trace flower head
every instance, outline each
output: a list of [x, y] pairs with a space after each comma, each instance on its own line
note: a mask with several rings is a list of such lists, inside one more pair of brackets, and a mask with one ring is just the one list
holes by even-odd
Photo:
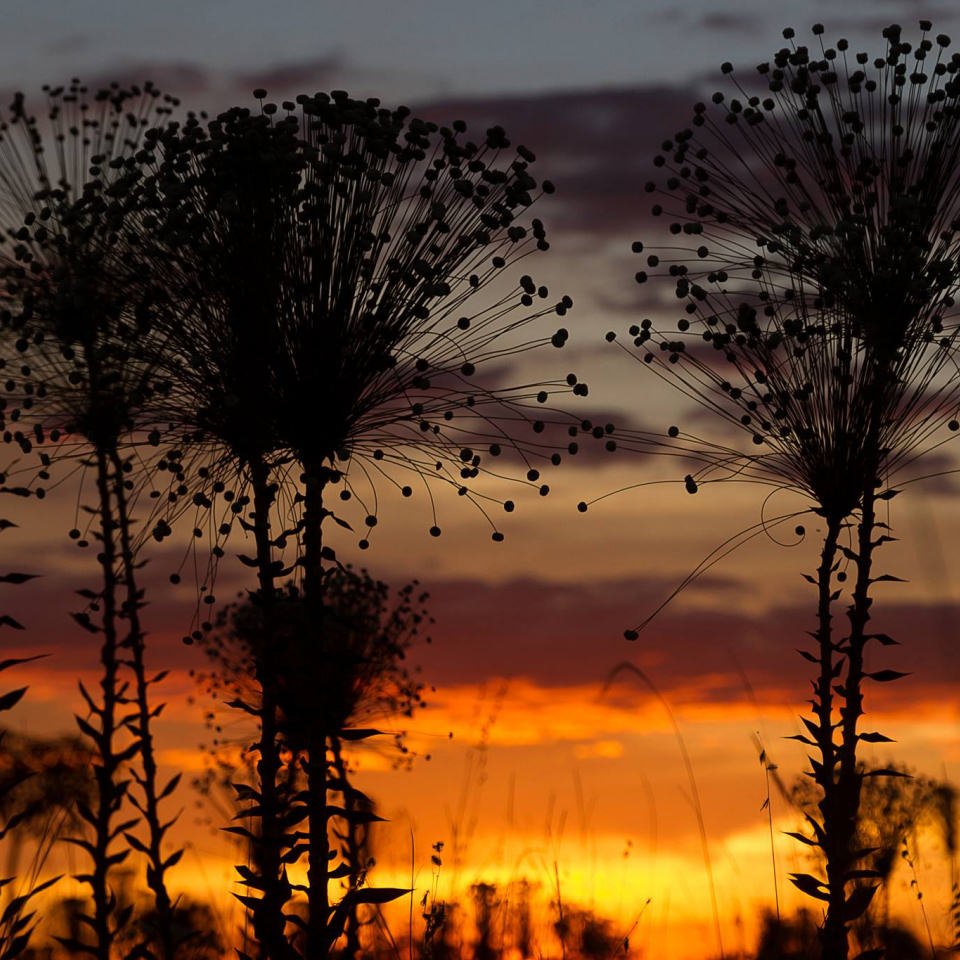
[[141, 278], [117, 264], [110, 227], [118, 222], [138, 175], [143, 131], [169, 114], [175, 102], [148, 83], [141, 87], [112, 86], [92, 92], [75, 80], [69, 86], [46, 88], [46, 111], [40, 117], [29, 111], [24, 95], [18, 93], [0, 125], [0, 296], [2, 303], [2, 365], [7, 369], [6, 399], [0, 420], [8, 429], [3, 438], [27, 452], [48, 440], [43, 465], [81, 449], [90, 441], [114, 444], [134, 427], [157, 384], [151, 370], [142, 360], [139, 342], [149, 329], [149, 304]]
[[[285, 745], [294, 755], [306, 747], [311, 726], [318, 723], [332, 735], [350, 737], [350, 729], [411, 715], [423, 703], [423, 685], [405, 662], [412, 643], [431, 640], [425, 633], [433, 622], [426, 608], [427, 595], [415, 580], [394, 593], [385, 583], [374, 579], [367, 571], [346, 567], [332, 568], [327, 580], [322, 659], [317, 659], [311, 652], [317, 641], [302, 594], [293, 583], [280, 592], [270, 609], [268, 625], [261, 604], [249, 600], [229, 607], [219, 619], [219, 628], [204, 636], [201, 642], [212, 668], [199, 677], [213, 696], [242, 701], [256, 711], [260, 700], [260, 685], [272, 684], [281, 714], [280, 728]], [[265, 676], [265, 643], [271, 644], [275, 676]], [[403, 754], [408, 753], [401, 733], [394, 737]]]
[[539, 486], [539, 462], [556, 452], [541, 436], [550, 417], [538, 409], [554, 392], [570, 390], [570, 379], [502, 385], [509, 359], [534, 347], [561, 347], [569, 336], [563, 327], [538, 334], [534, 321], [568, 312], [570, 298], [554, 299], [528, 275], [506, 281], [507, 268], [531, 253], [548, 249], [543, 223], [524, 214], [540, 195], [554, 190], [528, 172], [534, 155], [493, 127], [479, 143], [466, 138], [463, 124], [442, 127], [413, 118], [404, 107], [393, 110], [336, 92], [254, 110], [235, 108], [204, 124], [198, 117], [148, 134], [155, 168], [139, 187], [139, 207], [127, 220], [127, 244], [167, 293], [158, 313], [164, 360], [171, 368], [168, 415], [194, 431], [194, 440], [235, 460], [254, 456], [315, 471], [322, 464], [327, 482], [341, 484], [341, 498], [360, 500], [369, 527], [375, 525], [377, 487], [385, 480], [406, 496], [440, 482], [481, 503], [469, 483], [501, 452], [521, 457], [526, 483]]
[[845, 40], [826, 47], [819, 28], [809, 48], [793, 40], [757, 70], [759, 80], [741, 81], [729, 63], [723, 66], [734, 88], [695, 106], [691, 125], [666, 141], [655, 161], [665, 178], [647, 184], [648, 192], [661, 194], [651, 212], [666, 219], [678, 245], [654, 250], [633, 246], [647, 260], [636, 280], [669, 275], [684, 309], [676, 332], [660, 334], [649, 319], [630, 330], [637, 355], [752, 440], [751, 453], [735, 445], [703, 445], [682, 434], [679, 442], [705, 463], [693, 481], [733, 474], [790, 486], [812, 497], [822, 511], [844, 517], [857, 507], [863, 484], [884, 481], [934, 445], [941, 427], [957, 429], [960, 383], [954, 367], [958, 328], [952, 313], [960, 286], [960, 165], [956, 154], [960, 140], [960, 54], [947, 55], [948, 38], [923, 35], [914, 47], [895, 24], [884, 30], [884, 56], [853, 54]]

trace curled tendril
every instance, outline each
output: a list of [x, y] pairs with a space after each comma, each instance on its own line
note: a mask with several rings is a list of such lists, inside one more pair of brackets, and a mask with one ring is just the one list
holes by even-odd
[[[769, 492], [762, 502], [760, 512], [761, 517], [760, 522], [768, 539], [778, 546], [790, 548], [798, 546], [806, 539], [806, 528], [802, 525], [796, 526], [794, 530], [795, 539], [791, 541], [777, 539], [772, 532], [772, 527], [766, 522], [766, 513], [769, 502], [775, 496], [788, 490], [785, 486]], [[802, 513], [794, 516], [802, 515]]]

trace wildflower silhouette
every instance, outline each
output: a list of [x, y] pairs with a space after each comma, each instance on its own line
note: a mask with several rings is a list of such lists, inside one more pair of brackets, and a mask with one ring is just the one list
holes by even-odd
[[[520, 482], [547, 495], [539, 467], [562, 460], [546, 429], [564, 427], [574, 437], [589, 425], [542, 409], [554, 392], [587, 393], [573, 373], [560, 380], [501, 387], [506, 361], [533, 348], [564, 345], [568, 332], [529, 333], [531, 323], [553, 313], [563, 316], [573, 303], [566, 296], [555, 302], [526, 274], [517, 283], [503, 281], [505, 267], [548, 245], [541, 220], [520, 221], [525, 209], [553, 187], [530, 176], [533, 154], [493, 127], [479, 144], [466, 139], [463, 124], [441, 127], [339, 92], [226, 113], [156, 129], [146, 136], [154, 167], [139, 185], [117, 245], [134, 264], [146, 264], [163, 292], [155, 328], [172, 384], [164, 417], [185, 427], [186, 441], [165, 462], [185, 482], [178, 492], [214, 518], [214, 555], [236, 520], [256, 537], [261, 602], [286, 569], [276, 554], [292, 541], [315, 641], [309, 675], [322, 677], [326, 661], [324, 617], [325, 566], [337, 560], [322, 534], [327, 518], [349, 528], [349, 521], [331, 511], [330, 496], [360, 506], [363, 549], [379, 519], [378, 488], [385, 482], [408, 498], [421, 488], [431, 504], [431, 535], [441, 535], [433, 498], [438, 486], [450, 486], [489, 517], [495, 541], [504, 538], [484, 505], [513, 510], [515, 504], [471, 483], [502, 455], [523, 464]], [[311, 816], [308, 956], [323, 956], [338, 937], [341, 912], [330, 909], [326, 752], [330, 731], [318, 727], [306, 752]], [[254, 516], [244, 517], [247, 484], [253, 487]], [[162, 517], [154, 533], [164, 538], [173, 525]], [[269, 530], [272, 508], [280, 533]], [[368, 887], [353, 898], [376, 896]]]
[[[637, 242], [633, 251], [646, 257], [636, 281], [669, 276], [685, 309], [676, 332], [659, 333], [650, 319], [632, 327], [627, 350], [727, 426], [726, 435], [705, 442], [673, 426], [661, 443], [699, 465], [684, 481], [691, 494], [706, 482], [730, 478], [753, 481], [802, 494], [826, 526], [819, 567], [809, 579], [818, 589], [816, 652], [800, 651], [819, 670], [804, 742], [814, 750], [810, 774], [820, 789], [819, 816], [807, 817], [813, 835], [799, 838], [825, 853], [826, 878], [796, 873], [792, 882], [828, 907], [820, 939], [825, 960], [847, 958], [847, 926], [867, 910], [877, 883], [847, 884], [881, 877], [854, 843], [863, 778], [898, 772], [857, 768], [857, 744], [889, 740], [878, 732], [860, 730], [864, 680], [888, 682], [904, 675], [894, 670], [867, 671], [863, 656], [870, 641], [890, 645], [894, 639], [869, 631], [874, 584], [898, 578], [873, 573], [874, 552], [892, 537], [876, 510], [898, 492], [891, 484], [959, 427], [960, 379], [956, 375], [957, 324], [952, 319], [960, 277], [959, 55], [947, 53], [948, 37], [929, 38], [930, 23], [922, 20], [920, 40], [914, 47], [894, 24], [883, 31], [886, 48], [881, 57], [852, 52], [844, 39], [827, 47], [816, 24], [812, 46], [796, 44], [793, 30], [783, 31], [788, 44], [756, 69], [763, 93], [724, 63], [733, 88], [695, 106], [691, 125], [664, 142], [655, 164], [665, 175], [646, 190], [660, 195], [651, 212], [667, 219], [676, 245], [647, 250]], [[853, 571], [848, 634], [836, 638], [832, 610], [846, 587], [848, 563]], [[649, 446], [648, 437], [624, 439]]]
[[[306, 750], [316, 711], [329, 711], [321, 722], [329, 732], [329, 790], [340, 795], [331, 834], [340, 844], [341, 865], [333, 874], [351, 891], [361, 890], [369, 867], [367, 834], [371, 823], [381, 819], [373, 813], [373, 801], [352, 785], [344, 744], [353, 748], [380, 735], [369, 723], [411, 715], [422, 702], [422, 685], [404, 665], [407, 649], [431, 621], [422, 605], [427, 598], [413, 582], [391, 596], [387, 585], [363, 571], [333, 567], [327, 580], [326, 661], [321, 678], [307, 672], [314, 635], [306, 623], [306, 607], [301, 593], [292, 583], [280, 590], [269, 616], [254, 599], [230, 607], [218, 619], [218, 629], [204, 635], [200, 643], [212, 666], [197, 676], [206, 694], [258, 719], [262, 728], [264, 656], [268, 642], [276, 649], [270, 663], [277, 674], [270, 679], [278, 709], [276, 750], [283, 759], [277, 793], [278, 821], [289, 828], [306, 818], [296, 760]], [[253, 783], [238, 782], [236, 766], [224, 757], [223, 717], [209, 713], [216, 734], [212, 749], [218, 776], [234, 788], [240, 815], [262, 821], [258, 809], [263, 769], [259, 764], [252, 770]], [[352, 956], [359, 950], [360, 902], [346, 898], [345, 949]], [[276, 840], [283, 863], [294, 861], [304, 849], [303, 839], [286, 829]], [[261, 859], [267, 855], [261, 821], [261, 834], [238, 827], [231, 828], [249, 842], [262, 877]], [[409, 753], [402, 732], [393, 735], [400, 760], [408, 761]], [[292, 889], [284, 874], [279, 882], [286, 901]], [[257, 883], [244, 870], [246, 882], [256, 890]]]
[[[316, 639], [307, 619], [309, 608], [304, 599], [288, 593], [292, 615], [299, 618], [299, 627], [292, 632], [280, 685], [281, 729], [290, 749], [309, 745], [313, 730], [320, 727], [328, 731], [329, 750], [328, 789], [341, 795], [331, 836], [338, 842], [342, 864], [338, 871], [347, 891], [337, 911], [343, 914], [346, 952], [358, 956], [366, 876], [371, 863], [365, 859], [370, 825], [382, 819], [375, 813], [373, 801], [350, 782], [351, 771], [345, 749], [383, 735], [371, 723], [411, 716], [423, 704], [422, 685], [404, 664], [407, 651], [431, 622], [423, 603], [428, 599], [415, 582], [405, 586], [391, 599], [387, 584], [373, 579], [366, 571], [356, 572], [347, 567], [333, 567], [325, 581], [324, 654], [323, 674], [319, 677], [309, 671]], [[394, 735], [395, 746], [402, 760], [410, 761], [403, 731]]]
[[[153, 130], [157, 164], [139, 195], [139, 217], [130, 217], [120, 251], [135, 247], [153, 275], [165, 278], [154, 361], [168, 370], [173, 389], [166, 409], [168, 421], [184, 428], [185, 443], [167, 450], [160, 464], [172, 473], [168, 509], [176, 513], [185, 503], [206, 511], [215, 528], [202, 599], [212, 605], [213, 566], [224, 551], [220, 544], [236, 521], [254, 536], [254, 557], [240, 559], [257, 570], [258, 589], [250, 599], [259, 606], [263, 640], [249, 665], [260, 689], [257, 805], [259, 824], [256, 877], [243, 876], [260, 897], [248, 897], [255, 937], [266, 957], [289, 956], [283, 908], [292, 893], [285, 874], [276, 682], [281, 648], [267, 637], [277, 617], [277, 578], [290, 573], [281, 560], [283, 542], [297, 534], [286, 521], [283, 496], [290, 491], [283, 471], [289, 459], [276, 426], [277, 409], [270, 386], [282, 330], [272, 313], [284, 297], [283, 279], [290, 246], [303, 160], [290, 126], [245, 122], [236, 110], [205, 128], [196, 117], [185, 126]], [[153, 528], [159, 541], [173, 532], [173, 517], [165, 516]], [[212, 622], [204, 618], [186, 641], [201, 640]], [[183, 481], [189, 476], [200, 485], [192, 494]], [[197, 541], [205, 533], [200, 525], [193, 530]]]
[[[18, 890], [10, 885], [16, 883], [16, 877], [0, 877], [0, 894], [8, 888], [13, 891], [0, 916], [0, 955], [6, 960], [15, 960], [29, 951], [30, 941], [36, 926], [36, 911], [29, 908], [34, 896], [56, 883], [59, 878], [55, 877], [39, 883], [35, 875], [32, 883], [24, 883]], [[18, 777], [6, 776], [0, 778], [0, 810], [4, 816], [0, 826], [0, 843], [4, 843], [8, 837], [15, 843], [14, 830], [35, 812], [32, 805], [15, 796], [18, 788], [30, 774], [23, 774]], [[26, 686], [0, 692], [0, 715], [14, 708], [27, 692]], [[32, 579], [32, 575], [20, 573], [0, 574], [0, 583], [20, 584]], [[39, 657], [0, 659], [0, 673]], [[0, 628], [24, 629], [20, 623], [8, 615], [1, 615]], [[16, 525], [4, 518], [0, 523], [0, 533]], [[0, 730], [0, 748], [4, 748], [5, 731]]]
[[[423, 703], [423, 685], [405, 664], [409, 648], [420, 639], [430, 644], [430, 637], [421, 634], [433, 622], [425, 606], [428, 596], [415, 580], [392, 594], [387, 584], [373, 578], [367, 570], [356, 571], [348, 565], [332, 567], [326, 578], [325, 598], [327, 602], [326, 643], [329, 653], [324, 674], [318, 678], [309, 675], [303, 666], [310, 655], [309, 629], [305, 629], [305, 605], [302, 594], [291, 584], [284, 593], [285, 633], [283, 675], [280, 681], [281, 732], [291, 751], [306, 749], [314, 711], [325, 710], [332, 737], [354, 742], [363, 739], [354, 734], [385, 718], [410, 717]], [[396, 750], [404, 757], [408, 752], [402, 732], [394, 736]], [[322, 696], [317, 696], [317, 683], [323, 684]]]
[[[93, 228], [115, 217], [130, 184], [137, 180], [137, 158], [144, 129], [168, 115], [173, 104], [151, 85], [126, 89], [116, 86], [90, 93], [76, 80], [66, 87], [46, 88], [47, 114], [42, 120], [29, 113], [23, 95], [17, 94], [0, 131], [0, 213], [4, 218], [0, 262], [3, 306], [3, 363], [9, 370], [7, 410], [1, 413], [6, 440], [26, 454], [38, 451], [42, 469], [21, 492], [43, 497], [56, 464], [94, 473], [98, 503], [88, 511], [97, 524], [82, 531], [79, 522], [69, 534], [82, 548], [97, 540], [102, 589], [82, 592], [90, 607], [72, 616], [83, 629], [101, 636], [101, 700], [80, 685], [90, 718], [77, 718], [81, 729], [96, 745], [97, 802], [77, 809], [93, 830], [94, 840], [74, 839], [93, 861], [92, 872], [83, 876], [94, 897], [93, 946], [68, 939], [66, 947], [107, 960], [124, 917], [110, 888], [109, 875], [129, 851], [112, 852], [120, 833], [147, 858], [146, 880], [155, 897], [163, 959], [172, 958], [171, 903], [164, 877], [181, 852], [164, 857], [161, 843], [170, 824], [162, 822], [158, 804], [176, 785], [176, 778], [161, 789], [158, 783], [151, 727], [158, 708], [149, 703], [149, 689], [160, 677], [149, 678], [145, 658], [145, 637], [139, 616], [144, 597], [137, 581], [137, 534], [131, 513], [137, 488], [139, 458], [128, 447], [158, 382], [134, 349], [149, 327], [139, 278], [117, 269], [107, 232]], [[146, 842], [129, 831], [136, 822], [114, 823], [126, 796], [137, 808], [148, 830]], [[129, 768], [140, 792], [128, 791], [124, 775], [133, 756], [140, 758], [140, 770]], [[133, 672], [133, 696], [122, 673], [128, 666]], [[133, 714], [122, 713], [128, 701], [136, 704]], [[121, 739], [125, 732], [134, 738], [125, 746]]]

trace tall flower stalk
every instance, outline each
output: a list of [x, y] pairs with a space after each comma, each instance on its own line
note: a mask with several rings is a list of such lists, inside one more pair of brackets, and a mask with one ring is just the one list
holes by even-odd
[[[331, 841], [339, 842], [338, 852], [342, 862], [337, 871], [348, 890], [338, 907], [346, 937], [345, 947], [353, 957], [358, 954], [361, 906], [368, 902], [365, 885], [367, 865], [362, 862], [363, 838], [372, 823], [381, 819], [373, 811], [373, 802], [352, 784], [346, 749], [382, 735], [368, 724], [386, 718], [410, 717], [422, 703], [422, 686], [403, 664], [408, 649], [431, 621], [423, 605], [428, 598], [411, 582], [391, 599], [387, 585], [349, 567], [332, 567], [325, 572], [324, 605], [323, 669], [320, 674], [310, 668], [315, 658], [316, 636], [311, 620], [312, 609], [305, 597], [290, 596], [299, 602], [300, 629], [292, 633], [280, 696], [283, 735], [293, 750], [301, 743], [308, 751], [318, 728], [327, 732], [327, 791], [339, 794], [337, 823], [331, 825]], [[405, 752], [400, 734], [396, 744]]]
[[[891, 485], [959, 426], [960, 380], [956, 375], [957, 325], [951, 316], [960, 283], [960, 55], [947, 55], [948, 37], [930, 38], [926, 21], [916, 47], [904, 40], [898, 25], [886, 28], [884, 55], [853, 54], [845, 40], [827, 47], [816, 24], [812, 46], [800, 46], [786, 29], [787, 44], [747, 82], [725, 63], [733, 88], [695, 106], [691, 125], [667, 140], [655, 162], [665, 175], [646, 189], [658, 195], [652, 214], [666, 218], [677, 245], [649, 250], [633, 245], [647, 259], [636, 280], [670, 277], [684, 311], [675, 332], [661, 333], [649, 318], [631, 328], [627, 350], [727, 426], [717, 440], [705, 441], [672, 427], [663, 443], [697, 465], [684, 481], [691, 494], [706, 482], [735, 478], [795, 491], [807, 499], [824, 526], [820, 563], [810, 580], [817, 589], [815, 649], [801, 654], [816, 667], [812, 717], [804, 717], [812, 777], [820, 790], [819, 817], [807, 816], [812, 834], [799, 839], [824, 851], [826, 877], [795, 873], [793, 883], [827, 906], [821, 939], [824, 960], [846, 960], [849, 924], [866, 911], [876, 888], [868, 851], [854, 849], [863, 777], [897, 773], [858, 768], [858, 744], [888, 741], [881, 733], [862, 730], [865, 680], [888, 682], [904, 675], [894, 670], [868, 671], [865, 654], [871, 640], [887, 646], [895, 641], [870, 629], [875, 583], [898, 579], [875, 571], [876, 550], [892, 538], [878, 508], [898, 492]], [[849, 596], [846, 632], [836, 629], [833, 609], [845, 590]]]
[[[252, 663], [259, 689], [258, 783], [249, 799], [260, 826], [255, 836], [257, 874], [243, 879], [259, 896], [248, 895], [255, 938], [263, 957], [284, 958], [291, 954], [284, 909], [292, 893], [285, 869], [306, 848], [289, 837], [278, 780], [280, 766], [276, 683], [283, 653], [282, 637], [274, 634], [277, 622], [277, 578], [285, 573], [280, 545], [297, 531], [284, 529], [284, 465], [289, 458], [278, 439], [271, 381], [280, 330], [272, 314], [281, 301], [302, 162], [290, 127], [250, 123], [237, 125], [235, 120], [205, 129], [197, 123], [152, 132], [157, 148], [155, 170], [140, 196], [142, 219], [131, 218], [128, 239], [140, 243], [142, 254], [168, 295], [160, 311], [163, 353], [158, 356], [176, 385], [166, 411], [171, 419], [189, 432], [184, 454], [167, 458], [173, 474], [191, 471], [198, 488], [192, 501], [216, 519], [224, 508], [229, 521], [217, 523], [216, 539], [224, 537], [236, 520], [253, 537], [254, 555], [241, 559], [256, 570], [257, 588], [250, 597], [259, 609], [263, 641]], [[157, 191], [169, 198], [171, 188], [184, 190], [155, 224]], [[179, 239], [188, 236], [192, 245], [177, 251]], [[158, 525], [158, 539], [171, 526]]]
[[[408, 497], [423, 488], [433, 511], [432, 536], [441, 535], [433, 504], [435, 487], [450, 486], [488, 515], [496, 541], [503, 537], [484, 505], [515, 507], [472, 481], [488, 470], [487, 461], [502, 454], [523, 465], [521, 483], [547, 493], [538, 467], [561, 456], [542, 435], [552, 420], [577, 435], [579, 422], [537, 412], [556, 391], [587, 392], [576, 378], [501, 386], [506, 360], [536, 347], [565, 344], [567, 330], [537, 335], [529, 325], [550, 313], [563, 315], [573, 303], [566, 297], [555, 303], [528, 275], [513, 283], [503, 281], [505, 267], [548, 245], [541, 221], [521, 216], [550, 183], [538, 184], [528, 171], [534, 155], [493, 127], [479, 143], [467, 140], [462, 123], [443, 128], [338, 92], [251, 110], [236, 108], [205, 124], [197, 119], [150, 134], [154, 171], [142, 182], [137, 210], [128, 217], [120, 247], [147, 265], [166, 297], [158, 313], [169, 362], [176, 365], [168, 413], [174, 422], [196, 408], [205, 416], [187, 419], [192, 441], [176, 460], [175, 470], [192, 469], [194, 501], [216, 514], [224, 485], [220, 467], [237, 459], [235, 445], [206, 415], [219, 407], [236, 435], [268, 438], [272, 446], [259, 449], [275, 506], [290, 510], [271, 546], [293, 534], [311, 632], [309, 675], [321, 677], [326, 669], [325, 580], [335, 554], [324, 538], [328, 519], [349, 525], [332, 511], [331, 497], [360, 504], [362, 523], [370, 530], [377, 524], [377, 489], [384, 481]], [[331, 731], [318, 721], [306, 751], [309, 882], [308, 957], [326, 956], [336, 939], [341, 914], [329, 901], [328, 747]], [[243, 509], [245, 495], [234, 498], [231, 519], [216, 528], [224, 536]], [[257, 570], [276, 572], [267, 550], [258, 548]], [[191, 370], [212, 372], [196, 392]], [[224, 385], [219, 398], [211, 396], [211, 384]]]
[[[89, 714], [77, 722], [97, 748], [95, 804], [79, 811], [92, 830], [92, 840], [74, 839], [92, 858], [92, 870], [81, 878], [91, 886], [93, 943], [67, 942], [69, 948], [107, 960], [125, 919], [111, 888], [110, 875], [129, 850], [115, 850], [120, 834], [147, 858], [146, 882], [154, 895], [161, 955], [170, 960], [175, 950], [171, 901], [164, 876], [181, 854], [163, 855], [163, 840], [170, 823], [163, 823], [158, 803], [176, 786], [176, 779], [160, 788], [151, 726], [159, 708], [152, 705], [140, 612], [144, 598], [138, 582], [138, 535], [131, 511], [139, 485], [138, 458], [129, 448], [158, 383], [133, 350], [150, 325], [137, 277], [113, 269], [107, 233], [90, 228], [115, 217], [130, 184], [137, 180], [137, 157], [144, 129], [170, 112], [170, 102], [151, 86], [127, 89], [116, 86], [91, 94], [76, 81], [67, 87], [48, 89], [46, 122], [29, 113], [23, 96], [16, 95], [0, 136], [0, 207], [5, 223], [0, 265], [4, 303], [5, 362], [13, 369], [8, 388], [13, 394], [6, 439], [27, 454], [38, 448], [41, 463], [36, 496], [45, 494], [39, 480], [51, 479], [51, 469], [93, 474], [97, 505], [89, 510], [98, 520], [92, 530], [72, 529], [71, 536], [83, 548], [94, 538], [101, 572], [100, 590], [82, 592], [90, 601], [89, 609], [73, 616], [82, 627], [100, 636], [101, 686], [99, 698], [80, 685]], [[116, 822], [126, 798], [137, 808], [147, 829], [146, 841], [129, 832], [137, 821]], [[128, 791], [127, 770], [140, 791]]]

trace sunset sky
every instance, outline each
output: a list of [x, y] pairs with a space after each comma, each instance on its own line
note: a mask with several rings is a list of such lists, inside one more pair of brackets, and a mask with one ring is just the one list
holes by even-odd
[[[361, 556], [347, 537], [338, 551], [397, 587], [415, 577], [430, 591], [434, 641], [411, 652], [429, 685], [428, 707], [404, 724], [418, 758], [409, 772], [392, 770], [389, 750], [357, 755], [362, 781], [390, 822], [378, 830], [378, 878], [408, 884], [412, 836], [418, 893], [430, 881], [429, 845], [446, 841], [442, 880], [463, 892], [474, 880], [535, 879], [550, 900], [556, 863], [563, 898], [613, 917], [636, 945], [665, 960], [703, 960], [717, 953], [696, 805], [669, 712], [641, 681], [611, 672], [624, 660], [641, 668], [667, 701], [689, 752], [705, 824], [726, 947], [749, 943], [761, 909], [774, 903], [765, 781], [754, 740], [758, 735], [788, 783], [804, 769], [804, 748], [792, 740], [810, 686], [797, 651], [813, 624], [814, 590], [800, 576], [816, 567], [817, 520], [806, 517], [807, 536], [759, 536], [716, 565], [629, 644], [622, 632], [642, 620], [720, 543], [760, 520], [762, 496], [753, 487], [717, 484], [687, 496], [679, 464], [622, 453], [563, 464], [550, 476], [551, 496], [520, 495], [502, 544], [491, 543], [485, 520], [454, 497], [439, 504], [444, 536], [433, 540], [425, 503], [385, 500], [372, 548]], [[567, 349], [530, 356], [531, 372], [578, 373], [592, 388], [582, 413], [657, 432], [697, 415], [602, 336], [647, 316], [670, 318], [671, 302], [635, 285], [631, 240], [662, 240], [642, 188], [660, 141], [687, 122], [692, 104], [715, 86], [723, 59], [750, 66], [780, 47], [782, 26], [825, 21], [828, 35], [877, 49], [882, 25], [930, 16], [938, 30], [960, 32], [960, 17], [950, 5], [863, 0], [835, 3], [742, 2], [622, 0], [377, 0], [170, 0], [164, 3], [34, 0], [0, 31], [0, 95], [77, 75], [88, 81], [151, 79], [192, 108], [213, 110], [249, 101], [251, 88], [265, 86], [272, 97], [339, 88], [411, 106], [434, 120], [464, 119], [473, 131], [497, 122], [538, 154], [537, 168], [559, 188], [538, 207], [553, 246], [530, 270], [555, 293], [574, 297]], [[890, 521], [901, 541], [882, 550], [880, 565], [909, 582], [878, 587], [877, 624], [904, 644], [875, 653], [876, 664], [910, 671], [908, 680], [869, 689], [868, 725], [897, 739], [874, 756], [954, 779], [960, 769], [959, 659], [955, 655], [960, 497], [953, 479], [915, 485], [890, 505]], [[1, 599], [29, 631], [0, 638], [11, 650], [49, 653], [48, 659], [18, 671], [32, 689], [14, 717], [17, 726], [39, 735], [71, 730], [78, 677], [95, 676], [94, 643], [66, 615], [98, 572], [67, 539], [74, 507], [69, 494], [40, 503], [9, 499], [0, 512], [19, 526], [3, 533], [3, 568], [45, 575]], [[167, 767], [201, 773], [205, 709], [188, 671], [203, 659], [180, 641], [192, 613], [192, 590], [165, 582], [179, 560], [173, 547], [149, 552], [146, 613], [153, 666], [170, 669], [159, 736]], [[231, 851], [183, 787], [180, 836], [190, 847], [173, 883], [208, 898], [230, 878]], [[934, 933], [947, 937], [949, 892], [939, 840], [923, 835], [918, 868]], [[798, 815], [773, 794], [774, 839], [781, 905], [800, 905], [783, 877], [804, 864], [802, 848], [778, 831], [797, 829]], [[216, 592], [225, 599], [249, 584], [228, 547]], [[894, 881], [904, 918], [918, 922], [906, 871]], [[622, 492], [578, 513], [576, 503], [655, 478], [677, 482]], [[768, 517], [804, 507], [784, 494], [766, 505]]]

